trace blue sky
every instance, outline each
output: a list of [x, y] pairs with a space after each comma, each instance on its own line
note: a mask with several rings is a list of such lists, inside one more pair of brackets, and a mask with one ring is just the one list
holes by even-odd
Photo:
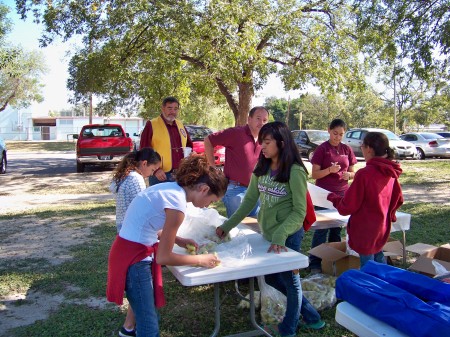
[[58, 42], [46, 48], [40, 48], [38, 40], [41, 31], [41, 27], [34, 23], [30, 17], [24, 22], [16, 13], [14, 0], [0, 0], [11, 9], [8, 17], [12, 20], [13, 24], [11, 33], [6, 38], [15, 45], [21, 45], [26, 51], [38, 50], [43, 53], [48, 69], [48, 73], [41, 78], [42, 82], [45, 86], [43, 90], [44, 102], [38, 104], [34, 103], [31, 108], [35, 115], [47, 115], [49, 111], [59, 110], [69, 108], [70, 104], [67, 101], [69, 97], [69, 93], [66, 87], [66, 82], [68, 77], [67, 66], [69, 58], [65, 57], [66, 49], [75, 47], [71, 43], [64, 44]]
[[[67, 67], [70, 57], [65, 54], [69, 50], [73, 50], [77, 47], [74, 42], [62, 43], [61, 41], [54, 43], [48, 47], [40, 48], [38, 40], [42, 29], [43, 28], [32, 22], [31, 13], [26, 21], [22, 20], [16, 13], [14, 0], [0, 0], [11, 9], [8, 17], [13, 21], [13, 27], [12, 31], [8, 36], [8, 40], [16, 45], [20, 45], [28, 51], [34, 50], [38, 50], [42, 52], [49, 70], [47, 74], [42, 77], [42, 83], [46, 85], [43, 90], [44, 102], [37, 104], [33, 104], [31, 108], [34, 115], [47, 115], [49, 111], [57, 111], [71, 107], [67, 101], [70, 96], [70, 92], [66, 88], [66, 83], [68, 76]], [[257, 93], [253, 100], [253, 105], [263, 105], [265, 99], [272, 96], [288, 98], [289, 96], [292, 98], [298, 97], [299, 91], [284, 92], [282, 82], [275, 76], [271, 76], [267, 85]]]

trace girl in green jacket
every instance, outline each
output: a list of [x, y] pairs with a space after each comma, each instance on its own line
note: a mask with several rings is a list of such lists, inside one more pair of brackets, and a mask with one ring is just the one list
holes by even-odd
[[[262, 145], [261, 153], [252, 175], [250, 183], [242, 204], [236, 212], [216, 230], [218, 236], [223, 237], [233, 228], [240, 223], [253, 208], [259, 199], [261, 203], [258, 218], [262, 234], [271, 244], [267, 253], [280, 254], [290, 248], [299, 252], [304, 232], [302, 225], [306, 214], [307, 170], [302, 161], [289, 129], [283, 122], [271, 122], [262, 127], [258, 136], [258, 142]], [[296, 336], [301, 314], [307, 326], [318, 329], [325, 325], [316, 310], [302, 295], [299, 270], [265, 275], [265, 282], [287, 296], [287, 303], [286, 312], [282, 321], [276, 326], [266, 326], [265, 328], [272, 336]]]

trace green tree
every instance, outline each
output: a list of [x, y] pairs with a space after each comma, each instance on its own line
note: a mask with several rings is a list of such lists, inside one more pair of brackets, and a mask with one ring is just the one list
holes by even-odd
[[43, 99], [41, 93], [42, 86], [40, 82], [40, 77], [46, 70], [42, 54], [35, 52], [26, 52], [20, 47], [11, 45], [6, 42], [6, 38], [11, 28], [11, 23], [7, 16], [9, 12], [8, 8], [0, 3], [0, 112], [6, 109], [9, 104], [18, 108], [28, 106], [34, 101], [41, 102]]
[[386, 61], [392, 66], [397, 61], [408, 60], [409, 70], [420, 79], [427, 79], [437, 74], [436, 69], [442, 74], [448, 74], [450, 46], [450, 13], [448, 0], [425, 1], [421, 0], [374, 0], [370, 1], [360, 0], [354, 0], [355, 9], [358, 14], [358, 32], [363, 49], [375, 59], [381, 59]]
[[[233, 114], [237, 125], [245, 124], [254, 92], [265, 84], [270, 74], [276, 73], [281, 77], [286, 89], [300, 89], [307, 83], [312, 84], [328, 92], [352, 88], [363, 84], [362, 67], [359, 58], [359, 48], [354, 29], [355, 18], [348, 1], [293, 1], [241, 0], [181, 1], [159, 0], [109, 1], [87, 0], [83, 1], [63, 0], [52, 1], [42, 0], [26, 1], [16, 0], [19, 11], [24, 18], [31, 11], [46, 27], [42, 40], [43, 45], [49, 44], [56, 35], [68, 39], [75, 34], [82, 34], [87, 47], [87, 41], [96, 41], [95, 55], [86, 54], [78, 61], [73, 63], [72, 80], [77, 81], [83, 78], [96, 78], [95, 92], [109, 99], [113, 105], [141, 100], [145, 111], [158, 111], [162, 96], [177, 94], [185, 107], [193, 94], [205, 95], [226, 103]], [[80, 94], [89, 89], [76, 83], [71, 88]], [[85, 71], [93, 71], [99, 76], [91, 77]]]
[[24, 51], [19, 48], [12, 48], [14, 55], [0, 70], [0, 111], [4, 111], [9, 104], [18, 108], [29, 106], [33, 101], [40, 102], [43, 100], [41, 92], [43, 86], [40, 82], [40, 77], [46, 70], [42, 54], [35, 52], [28, 52]]

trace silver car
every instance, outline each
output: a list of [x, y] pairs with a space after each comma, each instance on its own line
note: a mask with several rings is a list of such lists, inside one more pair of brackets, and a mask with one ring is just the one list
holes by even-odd
[[346, 132], [342, 142], [347, 145], [351, 147], [357, 157], [363, 157], [361, 147], [364, 138], [368, 132], [382, 132], [388, 137], [389, 141], [390, 147], [394, 150], [395, 158], [416, 158], [417, 152], [414, 144], [405, 141], [400, 139], [397, 135], [390, 131], [385, 129], [371, 128], [356, 128], [350, 130]]
[[443, 137], [435, 133], [423, 132], [412, 132], [401, 135], [400, 138], [406, 141], [413, 143], [416, 147], [418, 154], [418, 159], [424, 159], [427, 157], [433, 157], [450, 158], [450, 139], [446, 139]]

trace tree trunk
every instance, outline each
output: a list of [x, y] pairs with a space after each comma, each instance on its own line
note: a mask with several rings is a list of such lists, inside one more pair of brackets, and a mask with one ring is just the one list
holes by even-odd
[[237, 113], [235, 113], [235, 125], [238, 126], [246, 125], [247, 121], [248, 113], [251, 108], [253, 94], [254, 94], [253, 86], [253, 82], [247, 83], [249, 82], [242, 83], [238, 83], [239, 104]]

